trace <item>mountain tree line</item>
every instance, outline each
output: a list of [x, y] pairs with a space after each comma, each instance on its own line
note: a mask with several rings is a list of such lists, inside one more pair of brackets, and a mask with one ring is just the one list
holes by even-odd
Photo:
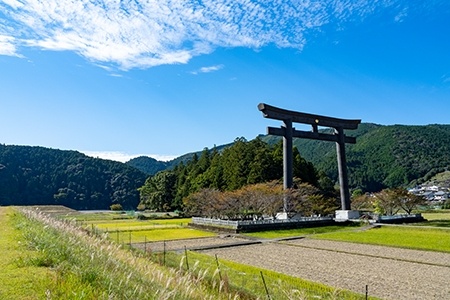
[[65, 151], [41, 147], [19, 146], [0, 145], [0, 205], [63, 205], [76, 209], [108, 209], [113, 203], [121, 204], [124, 209], [135, 209], [139, 202], [139, 194], [137, 190], [144, 182], [147, 176], [138, 170], [122, 163], [88, 157], [76, 151]]
[[[361, 123], [357, 130], [346, 131], [346, 135], [357, 137], [356, 144], [346, 146], [347, 163], [349, 178], [349, 186], [353, 189], [361, 189], [367, 192], [378, 192], [384, 189], [391, 188], [411, 186], [425, 182], [436, 174], [450, 169], [450, 125], [440, 125], [436, 124], [423, 126], [395, 125], [386, 126], [367, 123]], [[294, 139], [294, 144], [301, 152], [303, 157], [314, 164], [317, 169], [327, 174], [336, 183], [338, 178], [335, 143], [303, 139]], [[271, 143], [277, 143], [281, 137], [269, 136], [263, 136], [262, 140]]]
[[[248, 185], [280, 180], [283, 176], [283, 146], [281, 142], [274, 145], [269, 145], [258, 138], [248, 141], [243, 138], [237, 138], [230, 147], [225, 148], [221, 151], [205, 148], [199, 156], [195, 154], [191, 160], [185, 163], [181, 163], [171, 170], [162, 171], [148, 178], [145, 183], [140, 189], [141, 208], [153, 209], [160, 211], [183, 209], [183, 199], [204, 189], [209, 189], [222, 192], [234, 191]], [[330, 193], [334, 193], [334, 187], [330, 180], [323, 174], [319, 174], [311, 163], [302, 158], [298, 150], [294, 148], [294, 158], [293, 175], [301, 181], [318, 187]]]

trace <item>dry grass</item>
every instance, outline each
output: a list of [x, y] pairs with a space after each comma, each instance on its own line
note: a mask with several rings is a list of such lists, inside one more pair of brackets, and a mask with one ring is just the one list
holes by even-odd
[[[123, 249], [119, 245], [110, 242], [103, 237], [93, 236], [71, 223], [55, 219], [31, 209], [21, 209], [27, 217], [20, 220], [23, 225], [22, 230], [25, 234], [30, 246], [37, 250], [38, 255], [34, 257], [26, 257], [25, 261], [30, 265], [39, 266], [43, 269], [55, 270], [55, 283], [47, 286], [45, 292], [50, 299], [225, 299], [234, 298], [233, 294], [222, 294], [212, 290], [199, 279], [179, 269], [170, 269], [151, 262], [146, 257], [133, 255], [130, 251]], [[44, 298], [41, 293], [40, 299]]]

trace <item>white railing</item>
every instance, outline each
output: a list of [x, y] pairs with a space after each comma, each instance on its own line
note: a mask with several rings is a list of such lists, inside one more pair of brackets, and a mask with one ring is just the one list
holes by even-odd
[[377, 217], [381, 220], [388, 220], [397, 219], [414, 218], [420, 218], [422, 217], [421, 214], [396, 214], [398, 215], [382, 216]]
[[291, 219], [275, 219], [257, 220], [235, 221], [197, 217], [192, 217], [192, 224], [203, 225], [207, 225], [224, 226], [231, 227], [235, 229], [242, 226], [256, 225], [271, 224], [296, 223], [301, 223], [321, 221], [329, 221], [334, 219], [331, 217], [306, 217]]
[[204, 218], [198, 217], [194, 217], [192, 218], [192, 222], [193, 224], [204, 225], [208, 225], [225, 226], [235, 228], [237, 228], [239, 224], [238, 221], [234, 221], [218, 219]]

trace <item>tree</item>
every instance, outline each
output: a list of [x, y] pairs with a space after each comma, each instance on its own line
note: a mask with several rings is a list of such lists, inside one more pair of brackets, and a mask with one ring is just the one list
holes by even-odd
[[122, 211], [123, 209], [122, 205], [120, 204], [112, 204], [110, 207], [111, 210], [114, 211]]
[[392, 192], [392, 190], [386, 189], [374, 194], [374, 199], [373, 204], [374, 208], [374, 212], [381, 215], [395, 215], [400, 209], [399, 205]]
[[247, 186], [242, 189], [241, 195], [248, 206], [248, 212], [256, 217], [260, 217], [264, 215], [268, 215], [274, 217], [282, 210], [283, 206], [283, 201], [285, 193], [282, 186], [279, 182], [275, 181], [270, 181], [272, 182], [261, 183]]
[[237, 138], [234, 142], [233, 146], [229, 147], [224, 150], [222, 155], [223, 163], [223, 177], [226, 184], [226, 190], [235, 190], [240, 188], [246, 184], [249, 170], [248, 166], [251, 162], [252, 155], [248, 152], [247, 142], [245, 138]]
[[270, 154], [268, 147], [264, 144], [258, 148], [254, 149], [253, 155], [253, 159], [249, 166], [250, 169], [247, 181], [247, 184], [254, 184], [268, 181], [274, 179], [274, 173], [270, 170], [274, 163]]
[[205, 188], [184, 198], [183, 200], [184, 208], [184, 212], [189, 216], [215, 217], [220, 215], [218, 207], [221, 201], [222, 196], [220, 192], [215, 189]]
[[225, 188], [225, 184], [226, 184], [223, 177], [223, 168], [222, 163], [221, 156], [215, 148], [214, 147], [210, 166], [204, 174], [206, 180], [210, 183], [209, 187], [212, 188], [220, 190], [224, 190]]
[[367, 210], [372, 208], [372, 198], [369, 193], [365, 193], [360, 189], [354, 189], [351, 195], [351, 205], [352, 209], [357, 210]]
[[311, 203], [310, 208], [311, 206], [311, 211], [308, 211], [309, 215], [327, 215], [334, 214], [334, 213], [339, 207], [339, 206], [336, 201], [336, 199], [324, 197], [323, 195], [317, 194], [315, 195], [310, 195], [307, 197], [307, 201]]
[[324, 196], [332, 198], [336, 198], [339, 193], [331, 179], [322, 171], [318, 173], [318, 177], [317, 186], [320, 189]]
[[145, 205], [148, 209], [154, 209], [160, 211], [167, 211], [178, 207], [173, 207], [173, 203], [175, 196], [175, 190], [176, 176], [173, 172], [167, 171], [163, 171], [158, 173], [154, 176], [147, 179], [144, 185], [140, 188], [139, 188], [141, 203]]
[[351, 205], [352, 209], [357, 210], [362, 210], [369, 209], [373, 206], [372, 203], [372, 199], [370, 195], [366, 193], [364, 194], [362, 194], [354, 196], [352, 195], [351, 201]]
[[335, 198], [327, 197], [321, 193], [321, 191], [316, 187], [308, 183], [299, 183], [298, 179], [296, 179], [297, 183], [295, 188], [290, 190], [289, 195], [290, 201], [290, 211], [293, 212], [300, 213], [305, 216], [316, 215], [327, 215], [334, 212], [338, 207]]
[[293, 166], [293, 176], [299, 178], [304, 182], [307, 182], [316, 185], [318, 181], [318, 178], [317, 173], [312, 163], [308, 162], [302, 157], [301, 156], [297, 148], [295, 147], [294, 146], [293, 153], [293, 159], [294, 157]]
[[404, 210], [407, 214], [411, 214], [411, 213], [418, 205], [422, 205], [426, 203], [426, 201], [424, 197], [419, 195], [417, 195], [410, 193], [405, 189], [401, 188], [397, 188], [392, 190], [391, 189], [391, 194], [394, 199], [399, 207]]
[[393, 189], [386, 189], [374, 194], [374, 202], [375, 212], [380, 214], [393, 215], [397, 214], [400, 210], [404, 210], [407, 214], [411, 214], [411, 213], [417, 206], [425, 203], [425, 199], [421, 196], [416, 195], [409, 193], [406, 189], [402, 188], [395, 188]]

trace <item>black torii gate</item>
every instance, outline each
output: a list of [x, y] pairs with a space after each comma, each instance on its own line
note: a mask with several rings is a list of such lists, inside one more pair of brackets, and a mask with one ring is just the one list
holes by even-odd
[[[267, 134], [274, 135], [283, 136], [283, 167], [284, 177], [283, 181], [285, 190], [293, 187], [293, 137], [336, 142], [337, 156], [342, 210], [351, 210], [349, 187], [348, 186], [348, 176], [346, 164], [345, 143], [356, 144], [356, 138], [344, 135], [344, 129], [352, 130], [357, 128], [362, 120], [349, 120], [310, 114], [292, 111], [279, 108], [262, 103], [260, 103], [257, 108], [262, 112], [264, 117], [283, 121], [284, 125], [281, 128], [267, 127]], [[299, 123], [312, 125], [312, 132], [295, 130], [291, 123]], [[317, 126], [334, 128], [334, 134], [320, 133]], [[286, 213], [287, 204], [285, 198], [284, 209]]]

